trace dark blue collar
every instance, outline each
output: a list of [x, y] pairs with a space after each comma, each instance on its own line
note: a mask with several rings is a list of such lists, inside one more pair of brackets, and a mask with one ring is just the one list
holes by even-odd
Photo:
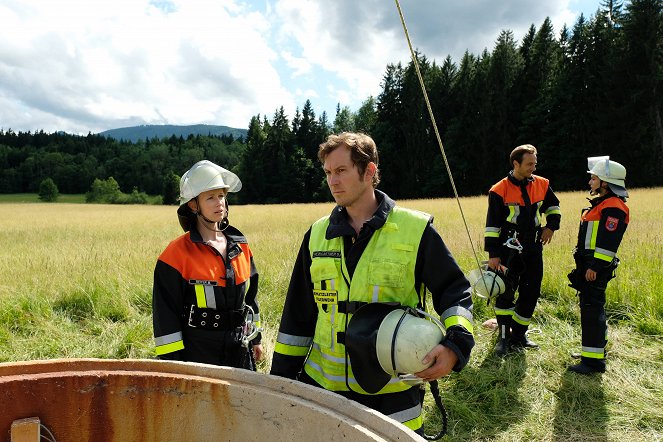
[[[353, 227], [350, 225], [347, 211], [344, 207], [336, 206], [330, 214], [330, 222], [326, 234], [326, 239], [330, 239], [343, 236], [354, 236], [356, 233]], [[395, 205], [395, 201], [382, 191], [375, 189], [375, 195], [378, 202], [378, 207], [371, 218], [364, 223], [375, 231], [382, 227], [385, 223], [389, 214]]]

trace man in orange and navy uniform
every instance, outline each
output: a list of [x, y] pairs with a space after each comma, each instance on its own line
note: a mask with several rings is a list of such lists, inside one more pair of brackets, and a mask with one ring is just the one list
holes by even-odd
[[[495, 349], [496, 355], [503, 356], [512, 349], [535, 348], [539, 346], [529, 339], [526, 334], [539, 297], [543, 273], [543, 261], [542, 256], [543, 246], [551, 241], [554, 231], [559, 229], [561, 216], [559, 201], [555, 195], [547, 179], [533, 174], [537, 164], [537, 149], [533, 146], [528, 144], [516, 147], [510, 154], [510, 163], [513, 168], [506, 177], [491, 187], [489, 194], [489, 202], [485, 233], [485, 249], [489, 254], [488, 266], [493, 270], [505, 274], [507, 285], [505, 292], [499, 295], [495, 302], [495, 311], [499, 334]], [[522, 249], [507, 247], [507, 240], [513, 245]], [[514, 294], [518, 291], [517, 300]]]
[[572, 287], [578, 290], [581, 315], [582, 346], [580, 363], [568, 367], [569, 371], [584, 374], [605, 371], [605, 349], [607, 342], [607, 324], [605, 310], [606, 295], [605, 291], [609, 280], [615, 276], [614, 272], [619, 263], [616, 253], [629, 222], [629, 210], [626, 204], [627, 192], [625, 186], [626, 169], [621, 164], [611, 160], [607, 156], [588, 158], [590, 194], [597, 197], [590, 200], [591, 206], [582, 211], [577, 244], [574, 254], [576, 268], [569, 276]]

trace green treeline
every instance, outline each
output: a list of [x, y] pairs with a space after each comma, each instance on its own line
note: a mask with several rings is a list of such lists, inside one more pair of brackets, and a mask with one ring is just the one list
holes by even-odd
[[[458, 64], [448, 57], [440, 64], [418, 53], [418, 61], [457, 190], [462, 195], [482, 194], [509, 170], [508, 154], [517, 144], [532, 143], [539, 149], [539, 173], [551, 179], [554, 190], [586, 189], [586, 156], [607, 155], [627, 166], [627, 187], [663, 186], [663, 0], [632, 0], [625, 8], [620, 1], [605, 1], [591, 19], [581, 16], [572, 27], [555, 32], [548, 18], [537, 29], [533, 24], [524, 38], [517, 44], [511, 31], [504, 30], [498, 37], [492, 50], [477, 55], [466, 52]], [[356, 112], [339, 106], [333, 122], [328, 121], [326, 112], [317, 117], [309, 100], [290, 120], [281, 107], [270, 119], [259, 114], [251, 119], [245, 139], [228, 136], [194, 136], [147, 140], [134, 143], [118, 141], [91, 134], [85, 137], [57, 133], [0, 131], [0, 193], [38, 192], [43, 179], [52, 178], [60, 193], [87, 193], [95, 180], [115, 179], [121, 191], [164, 196], [164, 203], [172, 203], [173, 182], [196, 161], [205, 158], [238, 172], [245, 188], [235, 197], [238, 203], [271, 203], [320, 201], [329, 199], [316, 150], [329, 133], [347, 130], [365, 131], [374, 137], [380, 152], [381, 188], [396, 198], [422, 198], [452, 196], [453, 192], [413, 63], [387, 65], [378, 97], [368, 97]]]

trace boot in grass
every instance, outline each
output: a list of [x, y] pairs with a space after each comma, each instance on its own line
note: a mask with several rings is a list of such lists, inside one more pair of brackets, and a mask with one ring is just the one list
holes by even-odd
[[568, 366], [567, 370], [571, 372], [588, 375], [594, 373], [605, 373], [605, 360], [593, 360], [589, 358], [582, 357], [580, 363], [573, 365]]
[[511, 316], [503, 315], [497, 315], [496, 319], [498, 327], [497, 326], [498, 335], [497, 342], [494, 351], [496, 355], [500, 357], [504, 357], [509, 351], [510, 347], [511, 325]]

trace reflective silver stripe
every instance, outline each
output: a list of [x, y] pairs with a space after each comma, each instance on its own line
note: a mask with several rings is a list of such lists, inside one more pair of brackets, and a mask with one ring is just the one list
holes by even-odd
[[[318, 351], [321, 357], [322, 358], [331, 362], [342, 365], [346, 363], [345, 357], [340, 357], [334, 356], [324, 352], [321, 348], [318, 343], [313, 343], [312, 348]], [[389, 383], [396, 383], [400, 382], [400, 378], [392, 377]], [[348, 367], [352, 367], [349, 359], [349, 357], [347, 361], [348, 363]], [[311, 362], [310, 365], [318, 367], [315, 363]], [[327, 378], [334, 381], [333, 377], [325, 376]], [[340, 378], [343, 380], [346, 378], [342, 377]], [[319, 371], [322, 372], [321, 368]]]
[[205, 296], [208, 309], [209, 308], [215, 309], [217, 308], [216, 301], [214, 294], [214, 286], [209, 285], [205, 285], [204, 288]]
[[536, 210], [535, 223], [535, 227], [537, 227], [541, 225], [541, 218], [540, 207], [542, 206], [543, 202], [544, 201], [540, 201], [540, 202], [536, 204]]
[[590, 353], [604, 354], [604, 348], [582, 346], [582, 351]]
[[[306, 362], [306, 364], [312, 367], [316, 371], [322, 374], [324, 378], [333, 382], [339, 382], [344, 383], [346, 380], [345, 376], [335, 376], [323, 371], [321, 367], [316, 363], [309, 358]], [[351, 376], [348, 376], [348, 383], [359, 386], [355, 378]], [[400, 378], [392, 377], [387, 385], [401, 382]]]
[[343, 357], [338, 357], [325, 353], [320, 347], [317, 343], [313, 343], [313, 348], [319, 351], [320, 354], [322, 358], [339, 364], [345, 364], [345, 358]]
[[[335, 346], [336, 337], [335, 336], [335, 324], [336, 314], [338, 306], [337, 304], [332, 304], [331, 309], [330, 316], [331, 326], [329, 331], [331, 335], [331, 349], [334, 350]], [[336, 280], [331, 278], [330, 282], [331, 290], [336, 290], [336, 283], [335, 285]]]
[[398, 412], [387, 415], [389, 417], [399, 422], [405, 422], [414, 419], [418, 418], [422, 413], [422, 409], [420, 405], [415, 405], [415, 406], [405, 410], [402, 410]]
[[513, 314], [513, 316], [521, 321], [528, 323], [532, 322], [531, 321], [531, 317], [529, 318], [524, 317], [518, 314], [514, 311]]
[[251, 318], [252, 322], [256, 322], [257, 323], [261, 321], [260, 318], [260, 313], [253, 313], [251, 316]]
[[546, 209], [545, 214], [547, 215], [552, 212], [561, 212], [560, 206], [551, 206]]
[[508, 309], [500, 308], [494, 308], [494, 311], [496, 315], [511, 316], [512, 316], [515, 310], [515, 307], [513, 307]]
[[520, 206], [516, 205], [512, 205], [514, 206], [509, 206], [510, 214], [510, 216], [506, 220], [514, 224], [517, 224], [517, 220], [520, 213]]
[[501, 232], [501, 228], [497, 227], [486, 227], [485, 230], [485, 232], [490, 233], [499, 233]]
[[277, 342], [287, 345], [302, 347], [306, 347], [310, 346], [311, 342], [314, 341], [312, 337], [299, 336], [287, 334], [285, 333], [279, 332], [277, 338]]
[[373, 291], [372, 302], [375, 303], [379, 302], [379, 293], [380, 287], [379, 285], [375, 285], [374, 287], [373, 285]]
[[155, 342], [156, 346], [160, 346], [169, 344], [183, 340], [182, 336], [182, 332], [180, 331], [181, 332], [177, 332], [162, 336], [156, 337], [155, 338]]
[[587, 224], [587, 228], [585, 238], [584, 247], [585, 245], [585, 250], [592, 250], [593, 246], [592, 242], [593, 232], [597, 225], [597, 222], [593, 221], [589, 221]]
[[[316, 371], [322, 374], [323, 377], [333, 382], [345, 383], [346, 379], [345, 376], [333, 376], [328, 373], [324, 372], [320, 366], [314, 362], [309, 359], [305, 363], [311, 367]], [[357, 381], [352, 377], [348, 377], [348, 383], [355, 384], [353, 385], [358, 385]]]
[[595, 253], [599, 253], [607, 256], [610, 257], [614, 258], [616, 254], [617, 253], [606, 249], [596, 247], [598, 248], [595, 249]]
[[472, 312], [460, 306], [454, 306], [444, 311], [441, 316], [443, 324], [446, 319], [452, 316], [462, 316], [473, 324], [473, 317]]

